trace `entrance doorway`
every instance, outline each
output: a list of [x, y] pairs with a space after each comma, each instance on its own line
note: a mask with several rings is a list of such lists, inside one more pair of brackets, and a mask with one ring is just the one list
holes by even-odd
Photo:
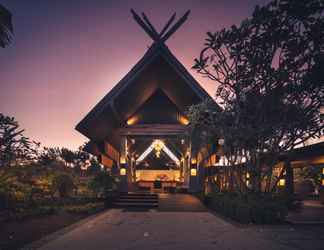
[[156, 137], [134, 136], [126, 138], [128, 144], [127, 149], [131, 178], [133, 189], [141, 191], [160, 193], [166, 193], [183, 192], [188, 188], [189, 182], [189, 151], [190, 145], [188, 142], [189, 140], [183, 137], [161, 136]]

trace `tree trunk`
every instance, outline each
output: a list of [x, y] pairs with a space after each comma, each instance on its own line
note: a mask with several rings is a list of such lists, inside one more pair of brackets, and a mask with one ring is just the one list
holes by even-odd
[[289, 160], [288, 159], [285, 163], [285, 168], [286, 172], [285, 179], [285, 189], [288, 205], [290, 208], [293, 204], [294, 200], [294, 178], [293, 169]]

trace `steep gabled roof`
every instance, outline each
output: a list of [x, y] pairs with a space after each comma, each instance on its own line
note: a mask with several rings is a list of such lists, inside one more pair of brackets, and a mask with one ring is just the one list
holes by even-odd
[[[184, 107], [181, 106], [182, 100], [177, 103], [177, 99], [183, 99], [183, 96], [175, 98], [173, 92], [180, 93], [178, 88], [182, 88], [180, 92], [188, 93], [186, 103], [194, 104], [208, 98], [212, 98], [208, 94], [177, 59], [164, 43], [181, 25], [186, 19], [189, 13], [188, 11], [176, 24], [169, 28], [175, 17], [175, 13], [171, 18], [159, 34], [158, 34], [147, 18], [143, 13], [143, 20], [133, 11], [134, 18], [150, 36], [155, 41], [152, 45], [138, 62], [102, 99], [77, 125], [75, 129], [90, 139], [96, 141], [107, 139], [112, 133], [108, 131], [115, 128], [128, 118], [129, 113], [125, 112], [119, 112], [120, 103], [120, 99], [125, 99], [125, 92], [130, 99], [135, 95], [145, 95], [141, 93], [142, 89], [132, 87], [140, 77], [155, 65], [155, 70], [159, 72], [156, 68], [158, 68], [157, 63], [163, 61], [163, 65], [170, 73], [176, 75], [177, 79], [181, 79], [181, 84], [168, 85], [169, 90], [165, 92], [170, 98], [173, 94], [173, 100], [183, 112]], [[145, 86], [152, 89], [146, 92], [146, 96], [139, 98], [133, 97], [134, 100], [130, 100], [128, 109], [137, 109], [155, 92], [157, 87], [151, 82], [142, 80], [141, 86]], [[118, 106], [116, 109], [116, 99], [118, 102]], [[124, 97], [118, 99], [119, 95]], [[166, 82], [171, 80], [167, 78]], [[162, 78], [164, 74], [160, 74]]]
[[133, 81], [156, 57], [161, 56], [166, 60], [185, 82], [191, 90], [195, 92], [199, 99], [203, 100], [207, 98], [211, 98], [210, 96], [200, 85], [177, 59], [171, 52], [164, 44], [153, 44], [152, 46], [132, 69], [112, 88], [110, 92], [105, 95], [102, 99], [81, 121], [76, 127], [77, 130], [82, 133], [82, 127], [88, 122], [93, 119], [97, 116], [113, 103], [114, 99], [131, 84]]

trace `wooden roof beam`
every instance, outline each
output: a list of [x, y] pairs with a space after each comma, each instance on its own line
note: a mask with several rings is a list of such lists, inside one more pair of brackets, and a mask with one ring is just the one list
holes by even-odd
[[164, 42], [179, 29], [182, 24], [186, 21], [190, 13], [190, 10], [188, 10], [175, 24], [171, 27], [165, 35], [165, 36], [161, 38], [161, 41]]
[[159, 40], [160, 38], [160, 36], [154, 27], [151, 23], [148, 18], [145, 14], [146, 13], [142, 12], [142, 16], [144, 20], [154, 34], [156, 38], [157, 37]]
[[144, 30], [154, 41], [158, 42], [160, 39], [160, 38], [157, 33], [155, 34], [153, 30], [152, 31], [150, 27], [148, 27], [148, 26], [132, 8], [131, 11], [131, 12], [133, 15], [134, 20], [141, 26]]
[[168, 38], [174, 34], [187, 19], [190, 13], [190, 10], [187, 11], [174, 25], [170, 28], [171, 25], [175, 19], [176, 15], [176, 13], [174, 13], [163, 28], [160, 33], [158, 33], [143, 11], [142, 14], [142, 18], [133, 10], [135, 9], [130, 9], [131, 12], [135, 21], [139, 24], [150, 37], [156, 42], [164, 43]]
[[176, 15], [176, 13], [174, 13], [166, 24], [161, 31], [159, 35], [161, 38], [167, 30], [175, 19]]

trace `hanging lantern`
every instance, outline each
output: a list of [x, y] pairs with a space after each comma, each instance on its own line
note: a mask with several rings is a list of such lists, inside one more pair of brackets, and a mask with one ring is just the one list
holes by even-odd
[[164, 145], [163, 141], [157, 139], [157, 141], [156, 139], [153, 143], [153, 149], [154, 147], [156, 157], [159, 158], [163, 147], [164, 147]]

